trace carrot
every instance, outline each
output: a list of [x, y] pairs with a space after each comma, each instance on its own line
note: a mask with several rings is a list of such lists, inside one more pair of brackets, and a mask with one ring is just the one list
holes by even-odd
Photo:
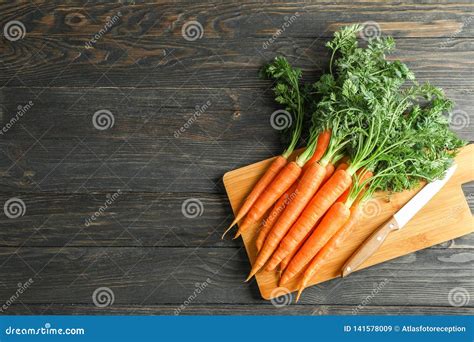
[[321, 222], [304, 244], [299, 251], [291, 261], [282, 276], [279, 284], [283, 284], [291, 279], [302, 270], [329, 240], [346, 222], [350, 216], [350, 210], [345, 203], [337, 202], [331, 206], [331, 207], [325, 215]]
[[240, 226], [234, 239], [240, 236], [242, 232], [246, 231], [252, 224], [261, 220], [265, 213], [291, 186], [298, 178], [302, 171], [301, 167], [295, 162], [290, 162], [285, 166], [255, 202]]
[[[330, 140], [331, 136], [331, 130], [326, 130], [319, 134], [317, 142], [317, 146], [312, 157], [307, 161], [303, 167], [303, 172], [312, 164], [320, 160], [326, 150]], [[281, 209], [279, 215], [275, 215], [274, 211], [276, 211], [282, 206], [277, 203], [269, 216], [275, 217], [275, 220], [265, 220], [264, 224], [257, 238], [256, 245], [257, 243], [257, 250], [260, 251], [267, 235], [273, 225], [281, 214]], [[334, 172], [334, 166], [331, 162], [326, 165], [326, 173], [322, 185]], [[283, 202], [283, 199], [280, 201]]]
[[336, 169], [343, 164], [347, 164], [348, 165], [350, 164], [350, 160], [349, 156], [346, 155], [342, 157], [339, 161], [337, 165]]
[[306, 169], [310, 165], [320, 160], [324, 154], [329, 144], [331, 136], [331, 130], [323, 130], [319, 135], [317, 141], [317, 146], [312, 156], [309, 160], [305, 165]]
[[257, 250], [260, 250], [265, 240], [268, 233], [275, 223], [280, 216], [284, 209], [289, 203], [295, 195], [295, 191], [296, 189], [297, 183], [294, 183], [280, 198], [276, 203], [270, 213], [265, 220], [263, 220], [262, 228], [260, 230], [256, 240], [256, 244]]
[[350, 166], [349, 165], [347, 162], [343, 161], [339, 163], [335, 170], [335, 171], [342, 170], [348, 170], [346, 169]]
[[256, 184], [252, 190], [247, 196], [244, 202], [240, 208], [234, 220], [231, 224], [222, 235], [222, 239], [231, 228], [245, 216], [260, 195], [275, 177], [279, 172], [287, 163], [287, 159], [281, 155], [276, 157], [270, 166]]
[[335, 169], [335, 165], [332, 163], [328, 163], [326, 166], [326, 173], [325, 177], [323, 181], [323, 184], [333, 175], [335, 171], [341, 170], [345, 170], [348, 168], [348, 164], [343, 162], [344, 163], [339, 163], [339, 164]]
[[[301, 247], [309, 236], [310, 236], [312, 231], [310, 231], [294, 250], [283, 259], [280, 265], [280, 269], [281, 271], [285, 270], [291, 260]], [[325, 179], [322, 184], [332, 175], [334, 171], [340, 170], [345, 170], [348, 168], [348, 164], [345, 161], [349, 160], [347, 159], [349, 158], [345, 157], [341, 160], [345, 160], [341, 162], [340, 162], [336, 168], [336, 170], [334, 170], [334, 167], [330, 167], [331, 163], [329, 163], [326, 167], [326, 174]], [[316, 223], [315, 227], [316, 227], [318, 223]]]
[[323, 184], [331, 177], [335, 170], [335, 167], [333, 163], [329, 163], [324, 167], [326, 168], [326, 172], [325, 177], [323, 180]]
[[309, 203], [293, 226], [291, 228], [286, 236], [282, 239], [278, 248], [273, 255], [270, 261], [273, 265], [275, 263], [277, 264], [288, 255], [291, 251], [295, 249], [299, 242], [303, 240], [316, 223], [339, 197], [352, 183], [352, 176], [345, 170], [338, 170], [320, 189]]
[[[337, 249], [341, 246], [343, 242], [352, 232], [361, 215], [360, 203], [373, 193], [373, 189], [367, 182], [373, 177], [373, 172], [363, 169], [358, 170], [353, 184], [351, 185], [349, 195], [345, 200], [345, 205], [350, 208], [350, 216], [348, 220], [321, 249], [316, 255], [307, 267], [299, 284], [297, 299], [298, 300], [302, 292], [313, 275], [316, 270], [321, 267], [334, 252]], [[336, 201], [340, 203], [340, 198]]]
[[[311, 234], [312, 231], [310, 231], [294, 250], [283, 259], [280, 264], [280, 271], [284, 271], [297, 252], [298, 252], [303, 245], [306, 240]], [[330, 162], [326, 167], [326, 176], [324, 176], [323, 184], [331, 177], [335, 170], [334, 169], [334, 165]], [[336, 170], [346, 170], [349, 165], [344, 162], [340, 162]], [[317, 222], [315, 226], [319, 225], [318, 224]], [[346, 157], [343, 158], [347, 159]], [[260, 250], [260, 248], [257, 249]]]
[[[280, 271], [283, 272], [286, 268], [294, 256], [299, 250], [304, 243], [310, 235], [311, 235], [312, 231], [310, 231], [294, 250], [283, 259], [280, 264]], [[341, 160], [346, 160], [344, 161], [340, 162], [336, 168], [336, 170], [343, 170], [347, 169], [348, 165], [345, 161], [347, 161], [348, 157], [345, 157]], [[331, 163], [326, 166], [326, 174], [325, 179], [323, 183], [331, 176], [334, 171], [334, 167], [330, 167]], [[315, 226], [317, 226], [317, 222]]]
[[350, 208], [350, 216], [341, 229], [339, 229], [317, 254], [310, 263], [303, 274], [303, 276], [298, 285], [298, 294], [295, 301], [298, 301], [302, 292], [316, 271], [321, 268], [334, 253], [338, 249], [342, 246], [343, 242], [351, 235], [361, 215], [360, 207], [357, 202]]
[[[274, 226], [268, 238], [272, 240], [274, 243], [265, 244], [256, 260], [265, 260], [269, 258], [277, 246], [277, 244], [298, 218], [300, 214], [319, 188], [323, 181], [326, 171], [326, 169], [318, 163], [314, 163], [307, 168], [299, 182], [296, 190], [297, 194], [292, 202], [290, 203]], [[272, 270], [279, 264], [268, 265], [268, 270]]]
[[[359, 182], [361, 184], [367, 180], [368, 179], [372, 177], [372, 172], [366, 170], [365, 168], [362, 168], [356, 171], [356, 175], [360, 177]], [[338, 199], [337, 202], [346, 202], [346, 201], [348, 198], [351, 190], [354, 185], [354, 184], [350, 187], [352, 188], [347, 189]]]
[[[295, 255], [303, 245], [307, 239], [309, 237], [307, 236], [306, 235], [305, 239], [300, 242], [296, 248], [281, 261], [280, 266], [280, 271], [283, 272], [286, 268]], [[312, 233], [308, 234], [309, 235]]]
[[305, 171], [303, 176], [296, 187], [297, 195], [288, 206], [282, 214], [268, 235], [263, 246], [258, 255], [247, 280], [249, 280], [265, 263], [272, 254], [279, 242], [297, 219], [301, 212], [317, 190], [322, 182], [325, 172], [325, 168], [318, 163], [314, 163]]

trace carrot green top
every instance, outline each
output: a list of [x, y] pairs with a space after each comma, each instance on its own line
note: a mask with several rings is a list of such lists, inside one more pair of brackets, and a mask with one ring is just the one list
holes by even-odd
[[[333, 129], [332, 148], [330, 143], [323, 161], [343, 152], [350, 156], [351, 162], [347, 170], [352, 176], [360, 168], [375, 171], [375, 176], [366, 182], [371, 184], [367, 192], [369, 196], [375, 189], [397, 191], [413, 187], [422, 179], [429, 181], [441, 177], [453, 161], [453, 151], [465, 144], [449, 128], [449, 122], [444, 114], [452, 108], [452, 104], [441, 90], [428, 84], [419, 85], [416, 81], [414, 75], [407, 66], [399, 61], [388, 61], [385, 55], [396, 47], [392, 37], [377, 37], [369, 40], [365, 47], [359, 47], [356, 34], [363, 28], [359, 25], [353, 25], [341, 29], [327, 45], [332, 52], [330, 64], [330, 73], [323, 75], [314, 86], [315, 92], [320, 95], [315, 112], [323, 127], [329, 126]], [[361, 184], [359, 187], [355, 186], [349, 199], [353, 201], [366, 184]]]
[[303, 126], [304, 108], [304, 95], [302, 91], [300, 81], [302, 74], [300, 68], [293, 68], [284, 57], [276, 57], [273, 62], [264, 67], [261, 72], [262, 76], [274, 79], [276, 83], [273, 89], [276, 97], [275, 98], [276, 102], [284, 106], [286, 111], [292, 116], [290, 121], [292, 125], [288, 128], [292, 130], [291, 137], [289, 145], [282, 155], [286, 158], [289, 157], [296, 147], [300, 138]]

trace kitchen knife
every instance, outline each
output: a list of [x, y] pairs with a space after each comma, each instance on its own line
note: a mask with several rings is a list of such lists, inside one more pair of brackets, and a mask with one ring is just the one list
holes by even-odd
[[433, 196], [441, 190], [441, 189], [453, 175], [457, 167], [454, 163], [447, 171], [445, 175], [442, 179], [436, 180], [426, 185], [409, 201], [385, 223], [377, 229], [362, 244], [352, 255], [344, 265], [342, 271], [342, 276], [344, 277], [355, 271], [360, 265], [378, 250], [385, 240], [389, 233], [403, 228], [413, 217], [420, 210], [430, 201]]

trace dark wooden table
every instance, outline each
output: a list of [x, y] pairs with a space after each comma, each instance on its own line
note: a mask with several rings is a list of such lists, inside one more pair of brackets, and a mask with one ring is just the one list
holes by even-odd
[[[272, 4], [248, 1], [224, 4], [188, 2], [133, 3], [125, 1], [103, 5], [91, 2], [29, 1], [0, 4], [0, 114], [2, 129], [0, 140], [0, 204], [9, 202], [0, 219], [0, 303], [4, 314], [404, 314], [473, 314], [474, 235], [468, 236], [433, 247], [309, 289], [298, 304], [277, 307], [260, 298], [256, 283], [243, 283], [249, 264], [241, 242], [219, 239], [232, 217], [222, 182], [223, 173], [279, 153], [278, 133], [269, 125], [270, 114], [278, 108], [273, 102], [270, 82], [258, 79], [257, 70], [279, 53], [304, 70], [306, 81], [315, 80], [327, 66], [328, 58], [324, 45], [335, 29], [344, 24], [359, 22], [396, 37], [398, 46], [394, 56], [409, 64], [420, 80], [440, 86], [456, 101], [457, 129], [462, 137], [474, 141], [474, 50], [474, 5], [469, 3], [421, 4], [376, 2], [353, 4], [290, 2]], [[474, 186], [464, 187], [472, 208], [474, 204]], [[181, 210], [191, 200], [197, 213]], [[18, 212], [13, 211], [16, 200]]]

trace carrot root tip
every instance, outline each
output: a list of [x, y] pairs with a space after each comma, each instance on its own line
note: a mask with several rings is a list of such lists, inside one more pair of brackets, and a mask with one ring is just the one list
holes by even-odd
[[295, 303], [299, 303], [298, 302], [302, 293], [304, 289], [304, 287], [300, 287], [298, 290], [297, 297], [296, 295]]
[[231, 224], [224, 232], [221, 238], [222, 239], [224, 239], [225, 235], [230, 231], [237, 222], [237, 219], [234, 219], [234, 220]]
[[253, 272], [251, 272], [246, 279], [245, 282], [247, 282], [254, 276]]

